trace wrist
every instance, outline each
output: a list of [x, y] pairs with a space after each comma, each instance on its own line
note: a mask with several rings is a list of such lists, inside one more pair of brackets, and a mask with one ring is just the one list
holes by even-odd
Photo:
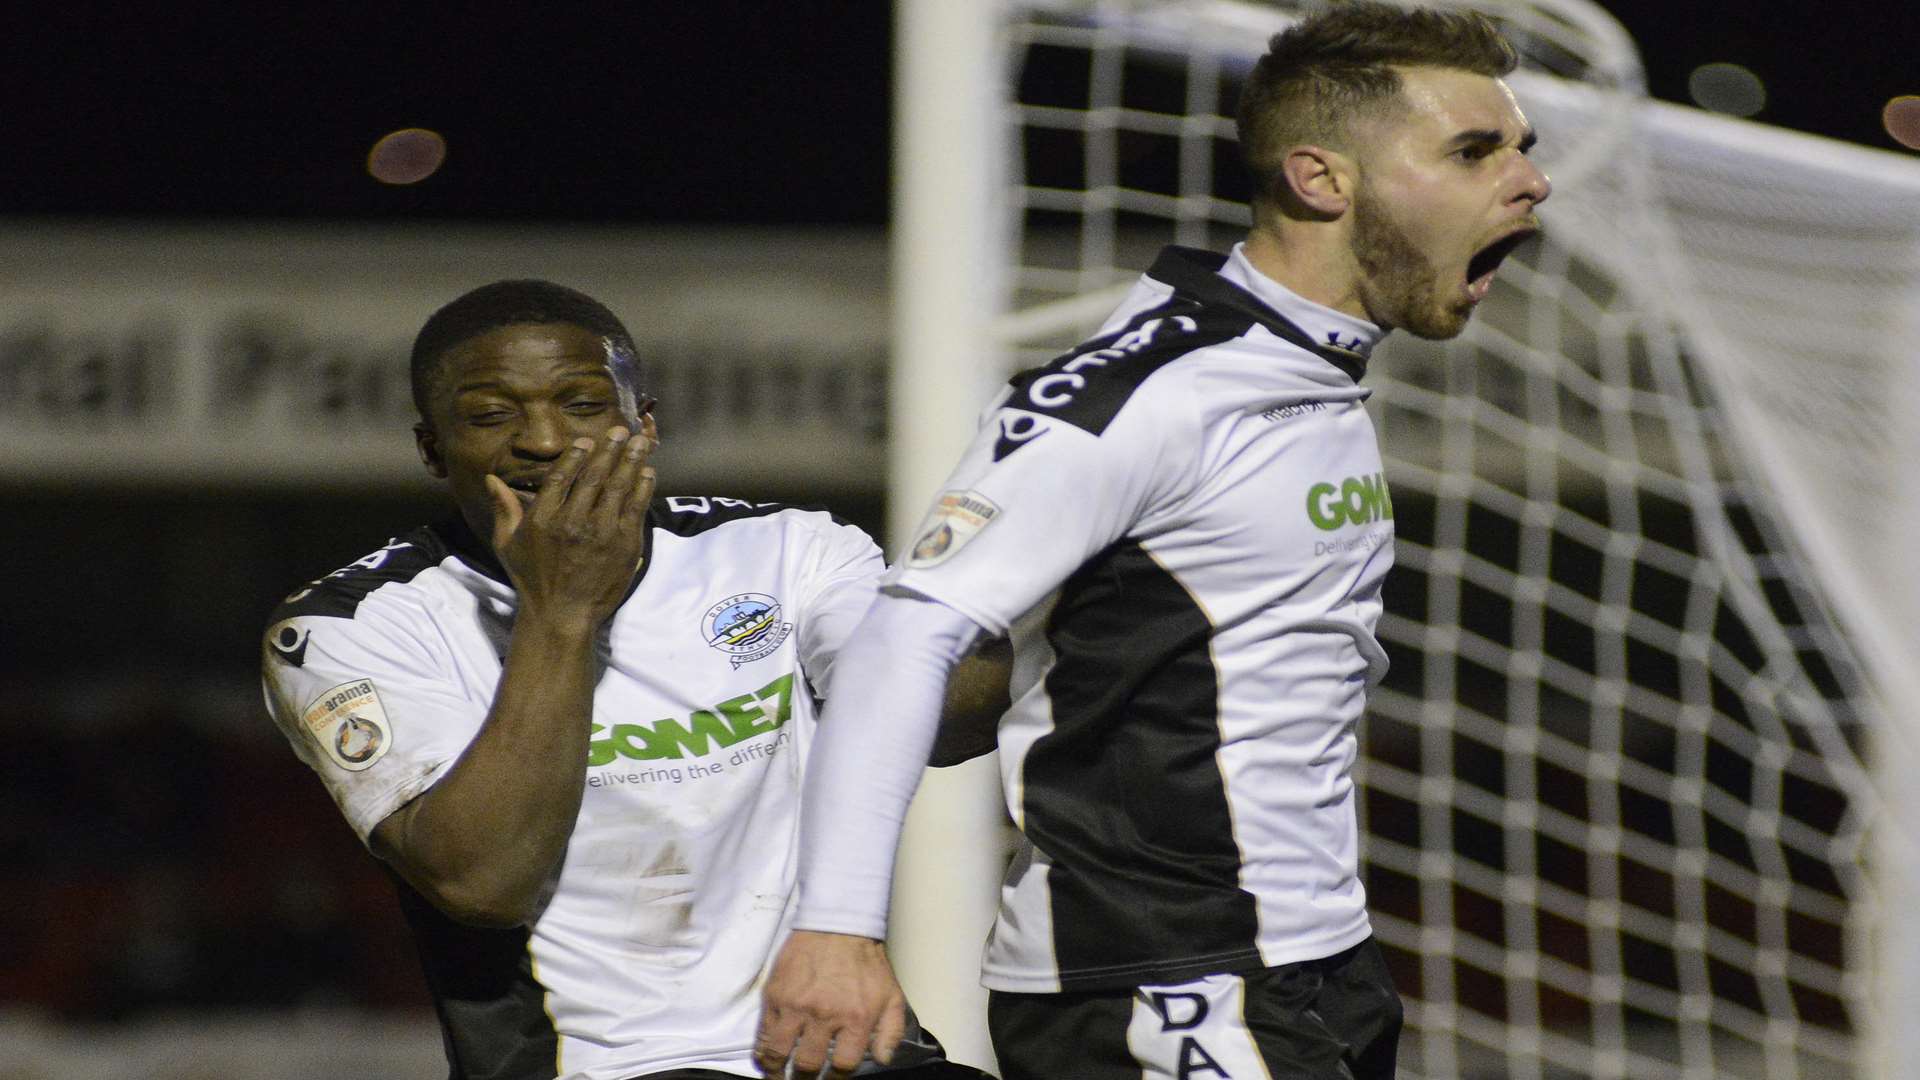
[[511, 639], [515, 645], [540, 646], [563, 651], [581, 649], [588, 651], [606, 616], [584, 605], [556, 604], [531, 604], [523, 602], [514, 614]]

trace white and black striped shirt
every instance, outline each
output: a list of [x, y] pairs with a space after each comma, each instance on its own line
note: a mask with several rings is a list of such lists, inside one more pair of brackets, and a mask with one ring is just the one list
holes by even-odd
[[[1370, 934], [1359, 874], [1353, 765], [1366, 688], [1383, 676], [1387, 660], [1374, 635], [1393, 546], [1392, 508], [1360, 378], [1379, 328], [1302, 299], [1256, 273], [1243, 257], [1168, 248], [1095, 338], [1060, 359], [1016, 377], [994, 406], [886, 589], [932, 599], [1014, 643], [1013, 703], [998, 734], [1008, 810], [1023, 833], [985, 958], [983, 982], [997, 990], [1034, 992], [1139, 986], [1333, 955]], [[803, 873], [802, 927], [859, 929], [859, 913], [884, 902], [835, 850], [835, 875]], [[809, 825], [839, 811], [810, 802]]]
[[[825, 692], [836, 651], [874, 596], [882, 556], [866, 534], [822, 512], [720, 499], [671, 498], [650, 512], [645, 569], [603, 633], [582, 808], [549, 897], [531, 926], [501, 931], [458, 925], [401, 885], [445, 1033], [454, 1078], [616, 1080], [681, 1067], [760, 1076], [750, 1059], [763, 972], [791, 917], [800, 780], [815, 730], [815, 694]], [[362, 839], [384, 818], [444, 775], [479, 731], [493, 701], [516, 609], [516, 596], [489, 552], [458, 521], [416, 531], [290, 597], [274, 615], [262, 656], [267, 706], [300, 757], [313, 767]]]

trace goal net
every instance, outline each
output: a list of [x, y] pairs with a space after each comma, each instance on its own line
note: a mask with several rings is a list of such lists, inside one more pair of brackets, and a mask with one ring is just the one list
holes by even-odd
[[[1397, 554], [1381, 630], [1394, 664], [1362, 727], [1363, 856], [1372, 912], [1409, 1010], [1401, 1073], [1418, 1077], [1834, 1077], [1869, 1074], [1876, 957], [1910, 954], [1881, 915], [1888, 812], [1869, 764], [1914, 715], [1892, 708], [1920, 655], [1905, 584], [1876, 576], [1905, 562], [1887, 513], [1906, 499], [1892, 472], [1920, 315], [1920, 164], [1646, 101], [1636, 54], [1620, 27], [1583, 0], [1475, 4], [1501, 20], [1526, 59], [1511, 81], [1542, 138], [1534, 155], [1555, 178], [1545, 239], [1509, 262], [1464, 336], [1444, 343], [1392, 335], [1367, 372], [1396, 507]], [[1095, 326], [1163, 243], [1227, 249], [1249, 224], [1231, 119], [1239, 81], [1295, 5], [1112, 1], [1010, 3], [997, 27], [1000, 147], [984, 158], [1004, 200], [979, 227], [1005, 239], [997, 329], [1008, 367], [1045, 362]]]

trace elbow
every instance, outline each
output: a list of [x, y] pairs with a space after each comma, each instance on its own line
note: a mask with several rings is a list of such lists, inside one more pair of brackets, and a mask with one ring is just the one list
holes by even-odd
[[532, 922], [532, 912], [476, 906], [468, 906], [457, 910], [441, 909], [451, 920], [471, 927], [489, 929], [512, 929], [528, 925]]
[[460, 924], [482, 928], [505, 929], [526, 925], [532, 922], [538, 910], [537, 892], [503, 887], [470, 881], [438, 881], [434, 882], [410, 882], [429, 903], [448, 918]]
[[436, 835], [422, 830], [416, 819], [420, 803], [416, 800], [381, 822], [368, 837], [370, 852], [383, 861], [425, 902], [456, 923], [483, 928], [510, 928], [529, 924], [539, 915], [548, 869], [543, 861], [505, 859], [500, 845], [477, 845], [446, 841], [430, 842]]
[[399, 878], [426, 903], [454, 922], [469, 926], [499, 929], [527, 925], [537, 916], [541, 892], [541, 881], [490, 873], [476, 863], [464, 860], [457, 864], [429, 865], [420, 860], [403, 858], [388, 845], [379, 842], [387, 838], [376, 833], [373, 853], [387, 862]]

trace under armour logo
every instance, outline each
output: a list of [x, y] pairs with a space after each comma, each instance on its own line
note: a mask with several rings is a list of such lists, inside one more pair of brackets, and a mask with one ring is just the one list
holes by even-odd
[[1327, 344], [1335, 350], [1365, 356], [1366, 343], [1364, 339], [1357, 335], [1348, 340], [1343, 340], [1337, 331], [1327, 331]]

